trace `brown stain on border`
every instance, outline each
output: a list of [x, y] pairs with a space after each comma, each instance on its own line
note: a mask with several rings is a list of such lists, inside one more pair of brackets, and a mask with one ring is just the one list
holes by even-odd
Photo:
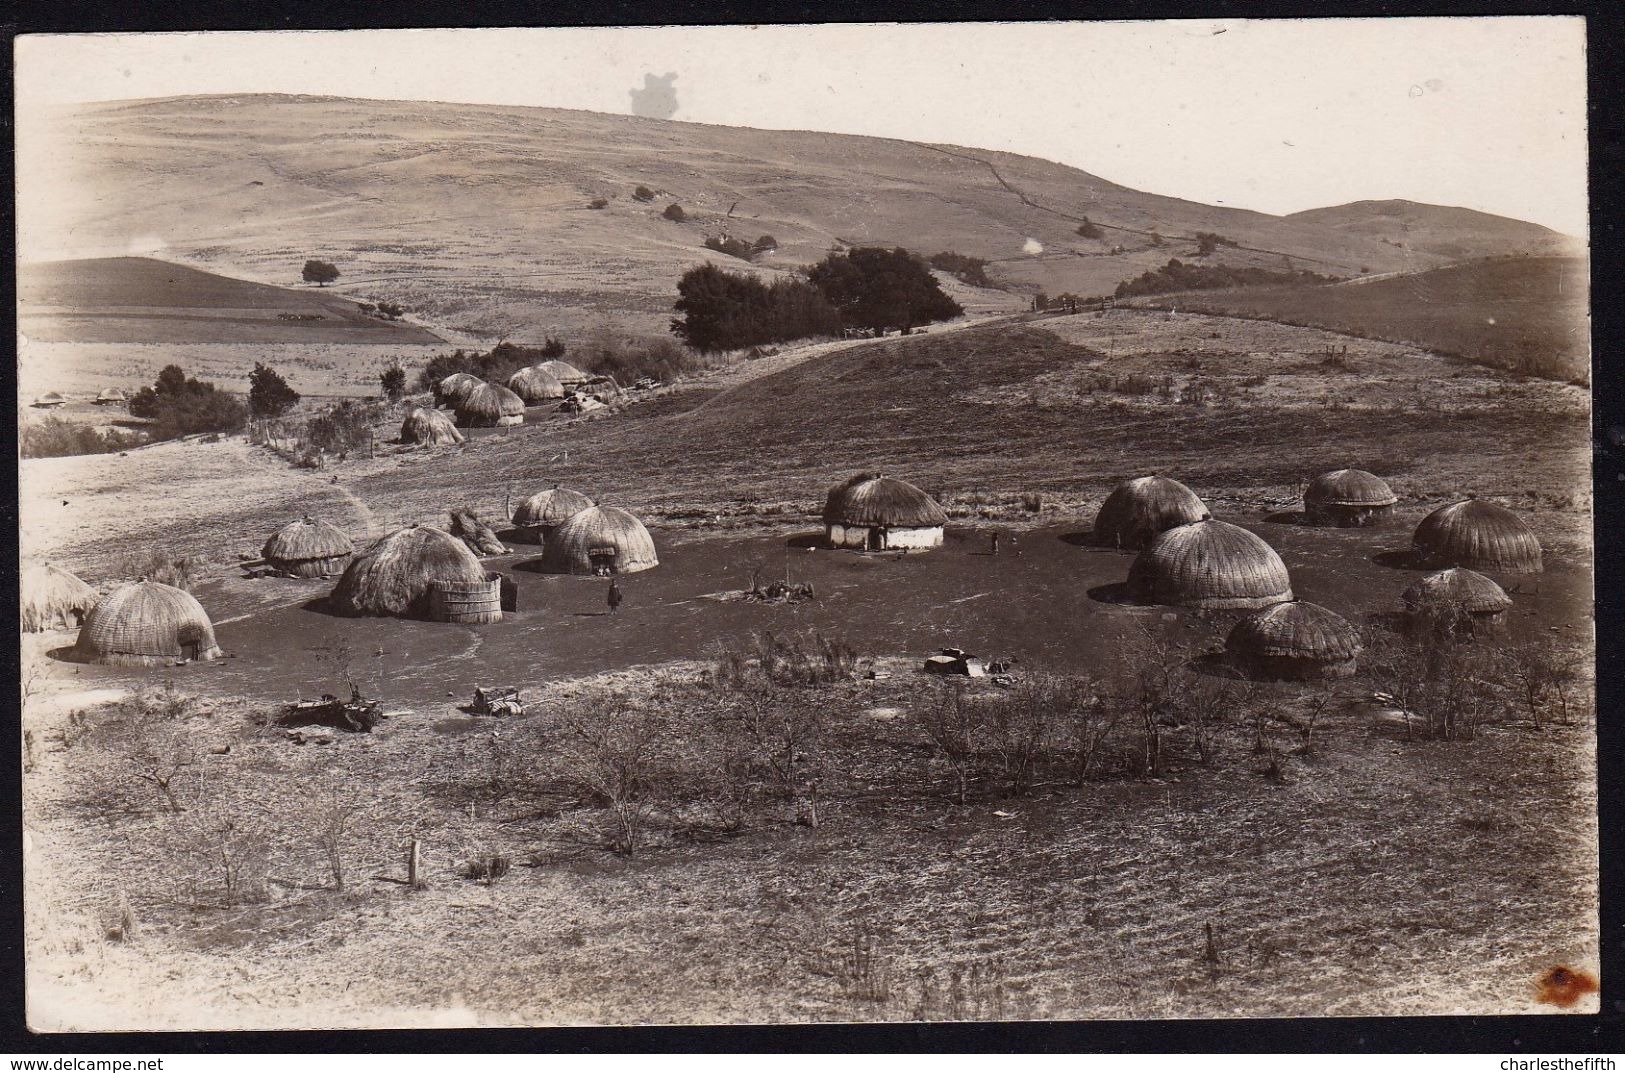
[[1540, 1002], [1564, 1008], [1572, 1008], [1583, 996], [1596, 993], [1601, 989], [1596, 977], [1585, 971], [1559, 965], [1542, 975], [1537, 984], [1537, 995]]

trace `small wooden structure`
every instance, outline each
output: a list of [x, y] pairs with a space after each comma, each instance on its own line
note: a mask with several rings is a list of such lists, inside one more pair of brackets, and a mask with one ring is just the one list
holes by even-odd
[[513, 687], [476, 687], [471, 709], [475, 714], [501, 716], [521, 716], [525, 714], [520, 689]]
[[502, 577], [495, 573], [488, 573], [483, 581], [475, 583], [436, 580], [429, 583], [429, 617], [435, 621], [471, 624], [495, 623], [502, 620]]

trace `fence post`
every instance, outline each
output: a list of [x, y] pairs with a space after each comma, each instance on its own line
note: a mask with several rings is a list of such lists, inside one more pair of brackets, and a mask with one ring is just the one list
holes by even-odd
[[420, 841], [414, 838], [410, 843], [408, 858], [408, 884], [410, 889], [421, 890], [427, 885], [421, 880], [421, 860]]

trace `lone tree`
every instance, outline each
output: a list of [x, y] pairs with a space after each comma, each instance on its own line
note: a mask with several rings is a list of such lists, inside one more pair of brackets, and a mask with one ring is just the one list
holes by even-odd
[[380, 374], [380, 381], [383, 393], [390, 402], [397, 402], [404, 396], [406, 389], [406, 372], [398, 365], [394, 365]]
[[313, 259], [305, 261], [302, 272], [302, 280], [324, 286], [340, 277], [340, 270], [331, 263]]
[[300, 396], [273, 368], [262, 363], [256, 363], [250, 377], [249, 404], [251, 413], [258, 418], [272, 418], [280, 416], [299, 401]]

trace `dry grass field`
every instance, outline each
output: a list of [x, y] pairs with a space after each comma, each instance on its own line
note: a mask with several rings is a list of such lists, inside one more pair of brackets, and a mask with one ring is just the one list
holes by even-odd
[[[1406, 204], [1404, 214], [1370, 203], [1283, 218], [1134, 191], [1070, 167], [1008, 154], [886, 139], [701, 125], [546, 109], [265, 95], [191, 97], [92, 105], [52, 115], [19, 132], [19, 174], [48, 175], [54, 196], [30, 212], [19, 240], [25, 259], [154, 255], [272, 284], [293, 285], [306, 257], [332, 261], [344, 272], [334, 289], [356, 297], [397, 301], [447, 330], [494, 340], [578, 335], [608, 315], [632, 332], [664, 332], [675, 282], [685, 269], [709, 260], [739, 270], [744, 262], [702, 249], [705, 237], [773, 235], [779, 249], [755, 270], [772, 273], [813, 262], [838, 243], [902, 245], [926, 255], [948, 250], [990, 259], [994, 281], [1021, 293], [1105, 293], [1125, 278], [1194, 251], [1197, 230], [1223, 234], [1238, 243], [1223, 256], [1234, 263], [1278, 266], [1283, 259], [1335, 275], [1425, 269], [1464, 257], [1513, 252], [1566, 252], [1574, 241], [1536, 225], [1460, 210]], [[1075, 234], [1085, 215], [1103, 229], [1098, 241]], [[661, 218], [671, 202], [689, 214], [682, 224]], [[657, 195], [647, 203], [632, 197], [641, 184]]]
[[[1230, 619], [1113, 602], [1131, 556], [1082, 546], [1077, 537], [1116, 481], [1151, 471], [1177, 477], [1281, 551], [1299, 594], [1369, 626], [1419, 574], [1390, 564], [1423, 513], [1470, 492], [1513, 506], [1541, 535], [1548, 570], [1515, 585], [1511, 644], [1590, 649], [1589, 397], [1582, 388], [1514, 378], [1419, 349], [1259, 321], [1125, 309], [822, 347], [716, 371], [591, 419], [543, 419], [435, 451], [397, 447], [309, 472], [236, 439], [22, 463], [23, 547], [105, 586], [154, 548], [195, 558], [195, 585], [229, 658], [142, 673], [55, 660], [70, 633], [32, 638], [25, 652], [30, 1019], [38, 1027], [231, 1027], [1542, 1012], [1535, 981], [1556, 965], [1597, 968], [1594, 734], [1582, 681], [1568, 716], [1533, 720], [1509, 698], [1466, 740], [1417, 740], [1370, 699], [1384, 681], [1372, 669], [1335, 687], [1239, 684], [1201, 670]], [[288, 519], [315, 512], [362, 538], [469, 503], [494, 521], [505, 497], [560, 482], [650, 521], [663, 563], [623, 581], [628, 605], [606, 615], [603, 582], [535, 573], [532, 550], [494, 561], [519, 581], [520, 611], [488, 628], [334, 616], [322, 609], [327, 583], [245, 578], [237, 560]], [[933, 737], [944, 688], [914, 668], [940, 644], [1016, 658], [1023, 683], [1066, 674], [1116, 708], [1127, 665], [1153, 651], [1173, 653], [1206, 709], [1162, 729], [1163, 763], [1149, 770], [1132, 720], [1089, 738], [1086, 722], [1057, 724], [1027, 775], [1013, 775], [1006, 736], [958, 794], [952, 760]], [[921, 484], [950, 510], [950, 540], [941, 550], [904, 559], [811, 549], [823, 490], [855, 470], [878, 467]], [[1402, 500], [1385, 529], [1332, 531], [1293, 524], [1291, 509], [1309, 476], [1350, 464], [1385, 474]], [[299, 746], [261, 720], [285, 701], [341, 688], [346, 670], [393, 713], [374, 733]], [[856, 664], [812, 681], [734, 683], [729, 652], [768, 632], [807, 640], [812, 631], [850, 644]], [[531, 713], [504, 721], [463, 711], [475, 685], [523, 686]], [[815, 583], [816, 600], [780, 607], [740, 598], [755, 572]], [[650, 789], [627, 811], [601, 777], [632, 754]], [[140, 772], [181, 757], [174, 811]], [[978, 682], [972, 693], [1017, 715], [1024, 692]], [[423, 844], [427, 890], [404, 885], [408, 840]], [[773, 747], [793, 716], [809, 733], [789, 755]], [[990, 526], [1014, 535], [997, 558], [985, 553]], [[481, 879], [478, 864], [499, 856], [508, 873]], [[635, 845], [606, 849], [630, 821]]]

